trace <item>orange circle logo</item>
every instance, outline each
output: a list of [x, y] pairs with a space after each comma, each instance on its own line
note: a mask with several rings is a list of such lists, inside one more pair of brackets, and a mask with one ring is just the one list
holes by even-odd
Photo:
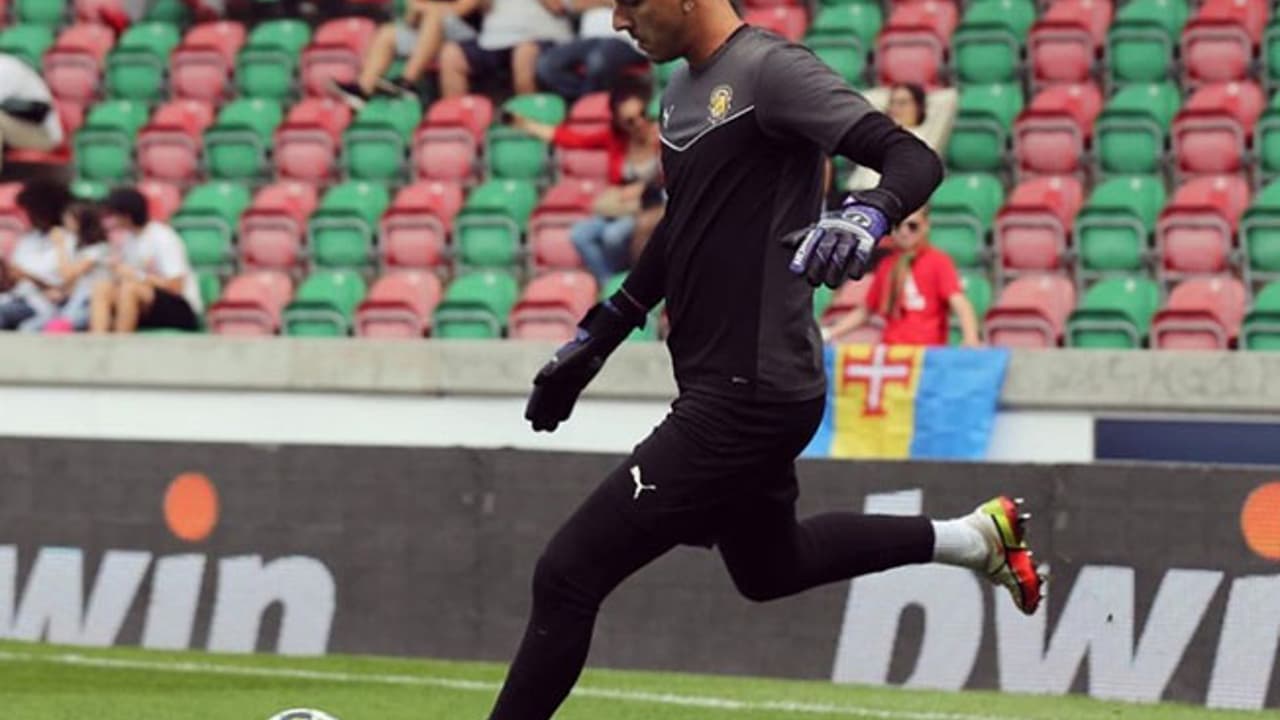
[[175, 478], [170, 484], [164, 498], [164, 516], [170, 531], [179, 539], [189, 542], [201, 542], [210, 535], [217, 523], [219, 514], [219, 503], [216, 488], [205, 475], [198, 473], [184, 473]]
[[1241, 527], [1246, 542], [1251, 550], [1263, 558], [1280, 561], [1280, 482], [1272, 482], [1256, 488], [1246, 499], [1241, 515]]

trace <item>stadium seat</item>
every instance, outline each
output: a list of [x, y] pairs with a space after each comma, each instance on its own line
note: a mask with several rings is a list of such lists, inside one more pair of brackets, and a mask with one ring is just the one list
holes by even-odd
[[1134, 82], [1158, 82], [1170, 77], [1170, 71], [1175, 65], [1172, 61], [1175, 44], [1187, 20], [1188, 12], [1186, 0], [1133, 0], [1120, 8], [1108, 34], [1108, 68], [1111, 82], [1116, 85]]
[[423, 124], [414, 134], [413, 163], [415, 176], [419, 179], [462, 181], [474, 179], [477, 171], [477, 159], [487, 131], [494, 118], [494, 106], [487, 97], [475, 95], [439, 100], [429, 108]]
[[959, 267], [975, 267], [986, 263], [988, 256], [986, 241], [996, 214], [1004, 200], [1004, 188], [994, 175], [974, 174], [951, 174], [935, 191], [929, 202], [930, 243], [948, 254]]
[[387, 188], [380, 184], [363, 181], [349, 181], [328, 189], [308, 224], [308, 240], [313, 266], [333, 268], [365, 268], [373, 263], [373, 247], [379, 220], [390, 205], [390, 198]]
[[1239, 176], [1207, 176], [1194, 179], [1178, 187], [1173, 197], [1160, 216], [1156, 228], [1156, 246], [1160, 259], [1159, 268], [1162, 276], [1166, 278], [1189, 274], [1218, 273], [1227, 271], [1232, 259], [1233, 238], [1241, 216], [1249, 204], [1250, 190], [1248, 183]]
[[[981, 322], [991, 305], [993, 292], [991, 283], [984, 269], [965, 269], [960, 272], [960, 282], [962, 290], [973, 307], [976, 321], [981, 335]], [[963, 339], [963, 332], [958, 318], [953, 312], [949, 321], [948, 344], [954, 346], [961, 346]]]
[[952, 39], [952, 63], [962, 83], [978, 83], [1009, 82], [1015, 80], [1020, 69], [1022, 45], [1036, 17], [1035, 4], [1030, 0], [979, 0], [967, 6], [960, 25]]
[[1242, 283], [1232, 276], [1193, 277], [1177, 285], [1172, 291], [1165, 306], [1154, 317], [1151, 329], [1151, 344], [1153, 348], [1185, 350], [1200, 349], [1228, 349], [1237, 336], [1245, 313], [1246, 292]]
[[789, 5], [748, 9], [744, 17], [746, 23], [769, 30], [793, 42], [800, 42], [807, 30], [808, 20], [805, 8]]
[[1257, 157], [1257, 172], [1263, 182], [1280, 174], [1280, 93], [1275, 93], [1255, 126], [1253, 149]]
[[240, 260], [244, 268], [294, 269], [300, 260], [307, 221], [318, 205], [318, 193], [316, 187], [306, 183], [285, 181], [269, 185], [258, 191], [251, 205], [241, 217], [238, 232]]
[[343, 158], [347, 176], [356, 179], [388, 181], [397, 179], [404, 175], [406, 155], [413, 133], [422, 118], [421, 107], [417, 98], [374, 98], [361, 109], [343, 135]]
[[[489, 129], [486, 139], [486, 159], [490, 178], [532, 180], [544, 177], [549, 171], [547, 143], [520, 130], [511, 127], [499, 125]], [[566, 118], [565, 102], [559, 96], [547, 94], [535, 94], [513, 98], [503, 105], [507, 112], [550, 125], [560, 125]]]
[[[578, 148], [556, 147], [556, 164], [560, 177], [568, 177], [607, 181], [609, 172], [608, 151], [603, 148]], [[585, 95], [573, 104], [564, 123], [575, 130], [606, 132], [611, 128], [611, 113], [608, 103], [608, 93], [602, 92]]]
[[1171, 124], [1181, 102], [1180, 94], [1177, 87], [1170, 82], [1158, 83], [1134, 83], [1124, 88], [1108, 101], [1097, 121], [1095, 129], [1096, 161], [1103, 172], [1119, 174], [1138, 173], [1148, 174], [1160, 171], [1163, 161], [1165, 144]]
[[394, 271], [382, 276], [374, 283], [365, 299], [357, 308], [355, 318], [355, 334], [360, 337], [375, 338], [420, 338], [429, 333], [433, 314], [441, 299], [443, 291], [439, 277], [428, 271], [407, 269]]
[[181, 36], [176, 26], [161, 22], [144, 22], [131, 27], [126, 31], [108, 57], [105, 76], [107, 93], [114, 98], [151, 102], [164, 95], [166, 70], [172, 51], [180, 44]]
[[1112, 19], [1113, 7], [1111, 0], [1055, 0], [1031, 29], [1027, 42], [1027, 53], [1030, 66], [1030, 78], [1033, 86], [1057, 83], [1075, 83], [1087, 81], [1091, 78], [1096, 60], [1105, 42]]
[[101, 102], [91, 109], [84, 124], [73, 139], [74, 155], [78, 177], [86, 179], [112, 182], [125, 180], [132, 172], [134, 138], [148, 120], [148, 112], [146, 104], [123, 100]]
[[174, 184], [152, 180], [143, 180], [137, 184], [137, 190], [147, 198], [149, 215], [150, 219], [167, 223], [182, 203], [182, 193], [180, 188]]
[[20, 59], [39, 72], [42, 65], [42, 59], [47, 50], [53, 46], [55, 41], [54, 29], [50, 26], [35, 24], [11, 26], [0, 31], [0, 53], [11, 55]]
[[1280, 349], [1280, 282], [1272, 282], [1262, 289], [1255, 297], [1253, 306], [1243, 319], [1239, 343], [1241, 349], [1275, 351]]
[[[73, 0], [72, 14], [75, 21], [81, 23], [101, 24], [106, 29], [104, 13], [115, 13], [120, 16], [127, 16], [123, 4], [123, 0]], [[1, 7], [4, 2], [0, 2]]]
[[1041, 91], [1020, 115], [1015, 123], [1013, 137], [1016, 168], [1020, 173], [1055, 174], [1083, 172], [1087, 165], [1085, 160], [1086, 150], [1091, 144], [1094, 122], [1102, 108], [1102, 95], [1093, 83], [1051, 85]]
[[1067, 319], [1075, 304], [1075, 287], [1065, 276], [1040, 274], [1020, 277], [1003, 289], [996, 304], [987, 312], [984, 325], [987, 341], [995, 346], [1030, 348], [1050, 348], [1058, 346]]
[[1258, 193], [1244, 215], [1240, 225], [1239, 236], [1244, 252], [1244, 266], [1246, 282], [1250, 288], [1258, 281], [1280, 277], [1280, 181], [1273, 181]]
[[287, 273], [268, 271], [254, 271], [239, 275], [232, 279], [206, 314], [206, 322], [210, 331], [218, 335], [263, 336], [274, 335], [280, 330], [283, 311], [293, 294], [293, 284]]
[[277, 101], [259, 98], [243, 98], [227, 103], [218, 114], [216, 123], [206, 131], [204, 137], [205, 161], [209, 175], [213, 178], [244, 181], [266, 177], [269, 173], [268, 155], [273, 135], [283, 120], [284, 112]]
[[55, 98], [62, 102], [72, 102], [85, 106], [96, 97], [100, 83], [100, 77], [105, 59], [116, 41], [113, 32], [101, 24], [80, 24], [71, 27], [62, 32], [53, 46], [43, 57], [43, 76]]
[[[868, 277], [858, 281], [845, 282], [833, 295], [820, 321], [823, 326], [830, 326], [856, 308], [867, 306], [866, 297], [870, 289], [871, 279]], [[883, 332], [883, 323], [873, 311], [867, 323], [845, 334], [830, 339], [831, 343], [854, 344], [878, 344]]]
[[365, 54], [377, 26], [371, 19], [360, 17], [346, 17], [328, 21], [317, 29], [309, 44], [302, 52], [300, 65], [302, 86], [306, 95], [317, 97], [326, 95], [328, 81], [351, 82], [356, 80]]
[[1181, 57], [1184, 85], [1242, 80], [1250, 75], [1254, 49], [1259, 45], [1267, 20], [1269, 3], [1256, 0], [1204, 0], [1194, 17], [1185, 25], [1181, 37]]
[[1251, 82], [1231, 82], [1201, 86], [1184, 105], [1173, 121], [1172, 132], [1173, 150], [1179, 172], [1185, 174], [1229, 173], [1241, 170], [1247, 160], [1246, 153], [1255, 124], [1266, 104], [1266, 99], [1259, 86]]
[[565, 342], [574, 337], [578, 322], [596, 302], [598, 291], [597, 283], [592, 275], [582, 270], [556, 270], [533, 278], [525, 287], [509, 318], [509, 334], [511, 338]]
[[1152, 318], [1159, 307], [1160, 297], [1159, 286], [1153, 281], [1143, 276], [1132, 275], [1103, 279], [1086, 292], [1079, 306], [1067, 320], [1066, 345], [1073, 347], [1099, 349], [1137, 349], [1143, 347], [1148, 335]]
[[457, 262], [462, 265], [487, 267], [515, 265], [520, 259], [520, 240], [527, 227], [529, 218], [537, 203], [537, 191], [532, 182], [515, 180], [490, 180], [472, 191], [455, 222], [455, 249]]
[[246, 28], [241, 23], [232, 21], [216, 21], [197, 25], [188, 32], [170, 58], [170, 89], [174, 97], [198, 99], [214, 103], [219, 102], [228, 90], [239, 50], [244, 45], [246, 38]]
[[136, 161], [140, 172], [144, 178], [183, 184], [192, 183], [199, 173], [203, 131], [213, 122], [214, 113], [212, 106], [202, 101], [188, 99], [172, 101], [158, 108], [151, 120], [139, 133], [136, 144]]
[[883, 11], [878, 3], [851, 3], [820, 8], [818, 13], [804, 40], [804, 44], [854, 87], [864, 87], [868, 55], [868, 48], [872, 47], [883, 23]]
[[291, 109], [282, 125], [277, 128], [274, 138], [274, 160], [277, 176], [282, 179], [294, 179], [312, 182], [323, 182], [333, 177], [336, 167], [336, 158], [343, 133], [351, 122], [351, 110], [347, 105], [331, 98], [307, 98]]
[[1084, 277], [1113, 273], [1132, 273], [1140, 270], [1146, 261], [1148, 243], [1167, 198], [1163, 181], [1157, 176], [1129, 176], [1113, 178], [1097, 185], [1075, 221], [1075, 242], [1079, 263], [1076, 275]]
[[302, 282], [294, 298], [285, 308], [282, 319], [284, 335], [300, 337], [343, 337], [350, 334], [354, 324], [355, 311], [367, 295], [367, 285], [359, 273], [351, 270], [320, 270], [313, 273]]
[[569, 236], [574, 224], [590, 216], [592, 204], [602, 188], [600, 184], [584, 180], [566, 179], [550, 189], [542, 198], [530, 218], [528, 230], [530, 251], [535, 269], [546, 268], [578, 268], [582, 266], [581, 259]]
[[901, 3], [894, 6], [878, 38], [876, 54], [876, 72], [878, 84], [885, 85], [908, 82], [930, 87], [938, 85], [949, 41], [957, 23], [957, 6], [948, 0], [920, 0], [919, 2]]
[[489, 269], [460, 275], [446, 289], [445, 294], [435, 313], [433, 324], [433, 337], [444, 339], [481, 339], [501, 337], [506, 327], [506, 321], [519, 295], [518, 283], [513, 275], [501, 270]]
[[304, 47], [311, 41], [311, 30], [304, 21], [292, 19], [267, 21], [255, 27], [237, 55], [235, 75], [236, 86], [242, 96], [277, 100], [281, 101], [290, 96], [293, 91], [298, 60]]
[[177, 27], [184, 27], [192, 21], [190, 5], [190, 0], [153, 0], [147, 4], [147, 10], [143, 20], [150, 22], [158, 22], [167, 24]]
[[29, 222], [24, 211], [16, 204], [16, 197], [22, 190], [23, 184], [19, 182], [0, 183], [0, 259], [7, 259], [21, 235], [29, 229]]
[[1016, 186], [996, 218], [994, 232], [995, 249], [998, 257], [997, 272], [1003, 274], [1016, 272], [1056, 270], [1062, 266], [1075, 218], [1084, 200], [1082, 185], [1078, 179], [1068, 176], [1048, 176], [1031, 179]]
[[227, 182], [213, 182], [196, 187], [188, 193], [170, 223], [183, 239], [191, 264], [195, 268], [227, 273], [232, 269], [234, 260], [233, 241], [241, 216], [251, 201], [250, 190], [245, 186]]
[[[81, 201], [101, 202], [109, 194], [110, 188], [106, 183], [80, 178], [72, 181], [69, 188], [73, 197]], [[178, 200], [180, 205], [181, 199]]]
[[447, 246], [455, 218], [461, 210], [464, 200], [462, 188], [459, 184], [436, 181], [419, 181], [400, 190], [379, 223], [379, 248], [382, 264], [388, 268], [430, 269], [448, 263]]
[[68, 10], [67, 0], [13, 0], [11, 10], [12, 16], [15, 22], [35, 24], [52, 28], [60, 25]]
[[946, 149], [947, 166], [953, 170], [969, 172], [995, 172], [1003, 169], [1008, 139], [1013, 121], [1023, 108], [1023, 97], [1019, 84], [993, 84], [989, 85], [970, 85], [962, 88], [958, 105], [956, 121]]

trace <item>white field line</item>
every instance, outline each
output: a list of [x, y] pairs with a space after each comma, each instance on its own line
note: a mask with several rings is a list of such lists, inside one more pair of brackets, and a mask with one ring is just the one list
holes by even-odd
[[[200, 662], [158, 662], [101, 658], [71, 653], [43, 654], [0, 651], [0, 662], [21, 662], [156, 672], [292, 679], [344, 684], [374, 684], [429, 687], [458, 691], [494, 693], [501, 687], [498, 683], [429, 676], [337, 672], [278, 667], [258, 667]], [[895, 710], [848, 705], [775, 700], [748, 701], [722, 697], [634, 691], [603, 687], [581, 686], [573, 691], [574, 696], [624, 702], [748, 712], [768, 712], [789, 714], [868, 718], [879, 720], [1020, 720], [1014, 717], [940, 712]]]

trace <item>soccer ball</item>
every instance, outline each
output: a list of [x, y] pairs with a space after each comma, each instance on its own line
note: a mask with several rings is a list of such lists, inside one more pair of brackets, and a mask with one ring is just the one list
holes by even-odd
[[313, 709], [303, 709], [302, 708], [285, 710], [272, 716], [269, 720], [338, 720], [338, 719], [322, 711]]

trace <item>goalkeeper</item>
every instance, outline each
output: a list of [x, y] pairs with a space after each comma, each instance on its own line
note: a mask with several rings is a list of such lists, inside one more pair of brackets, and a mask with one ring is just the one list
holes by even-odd
[[[798, 490], [794, 463], [824, 415], [825, 386], [820, 333], [812, 314], [812, 286], [860, 278], [870, 269], [878, 240], [925, 201], [940, 181], [943, 168], [933, 150], [872, 108], [808, 50], [741, 22], [729, 0], [616, 0], [615, 27], [629, 31], [653, 61], [687, 58], [690, 67], [676, 71], [662, 99], [660, 119], [667, 212], [620, 291], [587, 313], [576, 336], [537, 374], [526, 414], [536, 431], [551, 431], [568, 418], [578, 396], [614, 349], [664, 299], [670, 321], [669, 345], [679, 392], [668, 416], [592, 493], [551, 540], [534, 570], [532, 615], [491, 720], [548, 720], [568, 694], [585, 663], [596, 615], [602, 600], [629, 575], [680, 544], [715, 546], [740, 593], [756, 602], [785, 597], [816, 586], [911, 563], [941, 562], [973, 568], [1008, 588], [1020, 610], [1034, 612], [1040, 600], [1041, 583], [1023, 539], [1024, 517], [1013, 500], [997, 497], [963, 518], [945, 521], [839, 512], [798, 520], [794, 511]], [[821, 216], [824, 158], [836, 152], [881, 173], [880, 186], [849, 196], [839, 210]]]

